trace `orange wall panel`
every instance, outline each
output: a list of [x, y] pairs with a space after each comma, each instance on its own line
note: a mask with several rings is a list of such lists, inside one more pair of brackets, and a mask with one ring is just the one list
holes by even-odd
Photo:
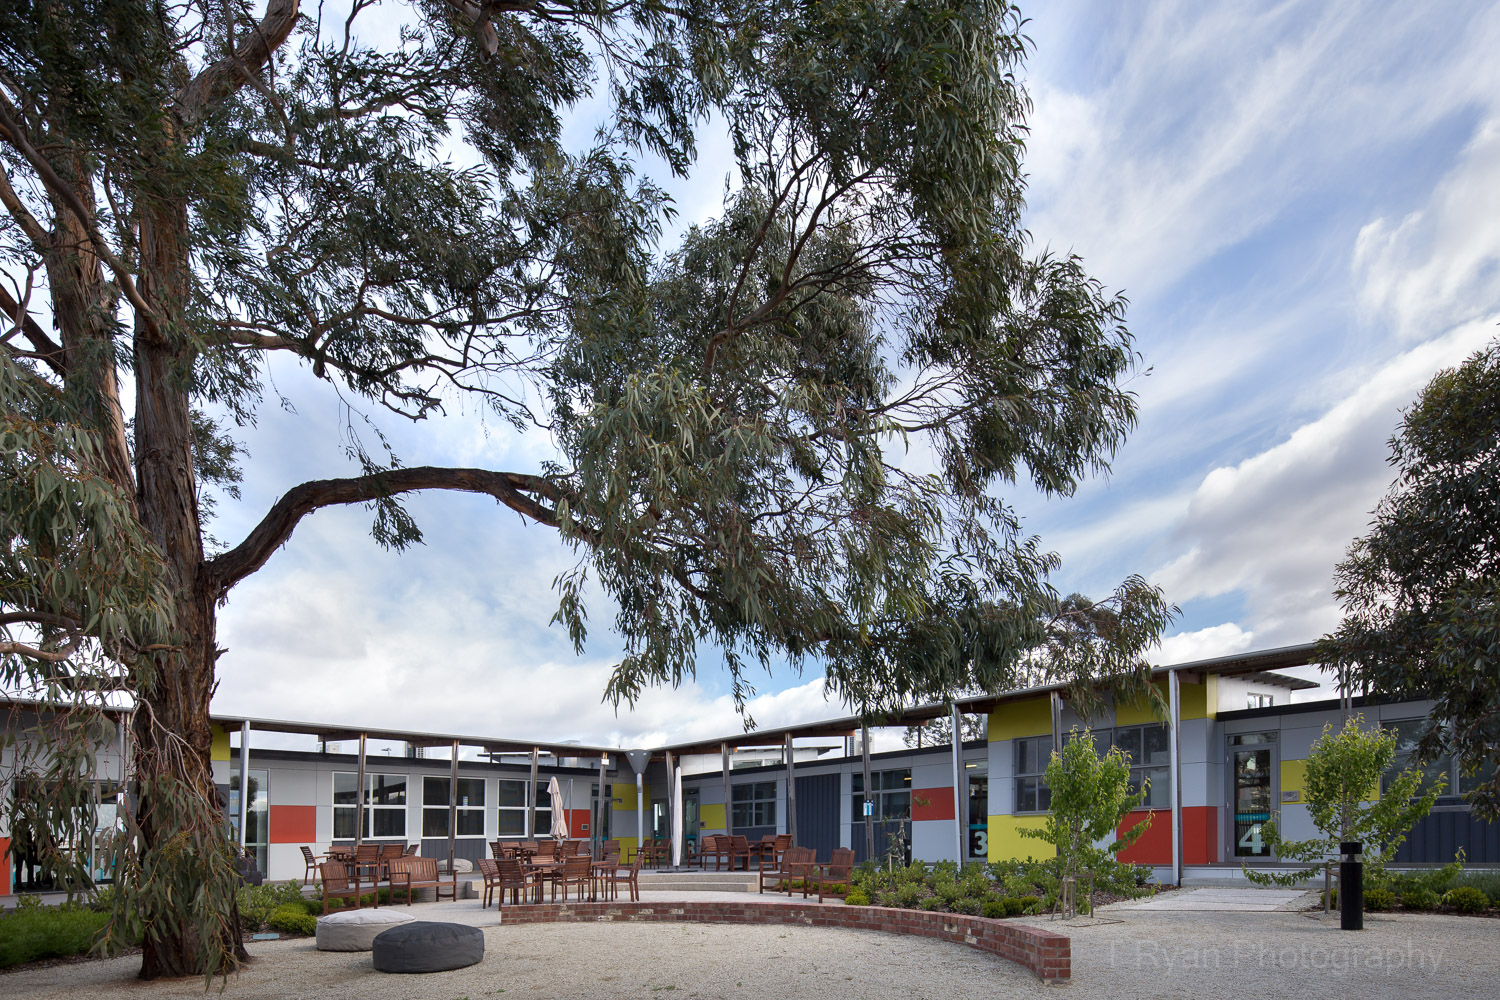
[[956, 816], [952, 786], [938, 787], [912, 790], [912, 820], [917, 821], [942, 820], [952, 821]]
[[316, 806], [288, 805], [271, 804], [269, 808], [268, 829], [270, 843], [283, 844], [289, 843], [313, 845], [316, 839]]

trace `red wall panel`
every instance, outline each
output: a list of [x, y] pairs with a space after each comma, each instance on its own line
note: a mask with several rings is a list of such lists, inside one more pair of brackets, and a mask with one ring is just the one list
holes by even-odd
[[[1120, 854], [1121, 860], [1133, 863], [1168, 865], [1172, 863], [1171, 809], [1155, 809], [1131, 812], [1120, 825], [1116, 835], [1122, 834], [1149, 815], [1153, 816], [1150, 825], [1135, 844]], [[1211, 806], [1183, 807], [1183, 860], [1185, 864], [1203, 864], [1217, 861], [1218, 850], [1217, 835], [1217, 809]]]
[[269, 808], [268, 828], [269, 842], [278, 844], [291, 843], [313, 845], [316, 839], [316, 806], [281, 805], [271, 804]]
[[912, 817], [913, 821], [946, 820], [952, 821], [956, 816], [952, 786], [938, 787], [912, 790]]

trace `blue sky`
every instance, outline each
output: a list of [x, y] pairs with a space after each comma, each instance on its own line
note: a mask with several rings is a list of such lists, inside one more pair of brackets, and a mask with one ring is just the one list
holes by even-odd
[[[1028, 11], [1035, 50], [1025, 73], [1032, 97], [1028, 226], [1038, 246], [1077, 252], [1108, 287], [1125, 289], [1144, 369], [1131, 384], [1141, 398], [1141, 424], [1107, 476], [1065, 500], [1046, 500], [1021, 489], [1008, 493], [1032, 530], [1064, 558], [1058, 586], [1099, 596], [1130, 572], [1147, 574], [1184, 612], [1158, 659], [1163, 663], [1314, 639], [1337, 623], [1331, 571], [1389, 484], [1385, 440], [1424, 381], [1500, 334], [1500, 41], [1500, 7], [1451, 1], [1440, 4], [1051, 3]], [[260, 573], [238, 586], [221, 616], [219, 711], [286, 718], [329, 718], [424, 729], [633, 744], [725, 732], [740, 725], [716, 672], [681, 690], [653, 692], [618, 716], [598, 698], [618, 650], [607, 608], [595, 602], [591, 640], [582, 658], [548, 622], [555, 603], [551, 580], [573, 561], [553, 536], [482, 499], [435, 495], [412, 504], [429, 544], [397, 556], [368, 541], [368, 515], [357, 509], [320, 511]], [[269, 402], [245, 440], [253, 456], [243, 501], [224, 504], [213, 533], [235, 542], [278, 495], [302, 480], [350, 473], [340, 449], [344, 426], [365, 426], [297, 367], [278, 363], [271, 374], [296, 413]], [[470, 410], [415, 428], [377, 417], [405, 464], [459, 464], [528, 471], [551, 452], [545, 439], [519, 439]], [[783, 672], [765, 680], [751, 710], [759, 724], [782, 724], [841, 711], [822, 702], [821, 678]], [[711, 217], [719, 208], [727, 164], [721, 135], [706, 127], [701, 166], [688, 181], [669, 185], [686, 223]], [[574, 132], [587, 134], [589, 109], [580, 109]]]

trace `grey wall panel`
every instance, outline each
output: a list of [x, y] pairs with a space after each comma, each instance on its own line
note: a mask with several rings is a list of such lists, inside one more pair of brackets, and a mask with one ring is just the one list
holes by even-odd
[[798, 846], [814, 848], [818, 862], [829, 862], [833, 850], [839, 846], [840, 794], [840, 774], [797, 776], [796, 795]]

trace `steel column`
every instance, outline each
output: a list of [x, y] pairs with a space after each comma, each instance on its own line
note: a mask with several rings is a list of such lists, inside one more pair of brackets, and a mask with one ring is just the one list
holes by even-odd
[[539, 749], [534, 747], [531, 753], [528, 806], [526, 826], [526, 839], [531, 840], [536, 838], [535, 822], [536, 814], [536, 803], [538, 788], [538, 767]]
[[730, 756], [728, 743], [721, 743], [721, 761], [722, 779], [725, 807], [725, 835], [733, 835], [732, 802], [732, 794], [730, 774]]
[[[872, 781], [870, 751], [870, 735], [868, 725], [862, 725], [862, 767], [864, 796], [864, 802], [871, 803], [875, 801], [871, 787]], [[863, 809], [867, 859], [874, 859], [874, 828], [873, 809]]]
[[597, 814], [594, 821], [591, 840], [599, 846], [594, 853], [595, 858], [602, 858], [603, 832], [603, 823], [606, 807], [606, 774], [609, 758], [607, 754], [601, 754], [599, 765], [599, 786]]
[[1181, 703], [1179, 671], [1173, 670], [1168, 673], [1170, 725], [1170, 762], [1172, 833], [1172, 856], [1174, 884], [1181, 886], [1183, 865], [1182, 856], [1182, 824], [1180, 746]]
[[457, 791], [459, 748], [458, 740], [453, 740], [451, 748], [451, 764], [450, 771], [449, 806], [448, 871], [451, 875], [454, 870], [454, 864], [456, 829]]
[[249, 794], [249, 741], [250, 725], [248, 721], [243, 721], [240, 736], [240, 764], [239, 831], [238, 839], [242, 856], [247, 843], [247, 829]]
[[787, 790], [786, 794], [787, 808], [787, 816], [786, 831], [791, 836], [793, 846], [797, 846], [796, 804], [794, 762], [794, 739], [790, 733], [785, 737], [785, 759]]
[[367, 737], [363, 732], [359, 734], [358, 753], [358, 783], [356, 795], [356, 819], [355, 842], [356, 847], [361, 845], [366, 806], [365, 800]]
[[953, 772], [953, 790], [955, 811], [956, 861], [961, 867], [966, 860], [967, 826], [966, 814], [967, 810], [967, 790], [963, 787], [965, 776], [963, 764], [963, 754], [961, 718], [956, 701], [951, 703], [952, 737], [951, 743]]

